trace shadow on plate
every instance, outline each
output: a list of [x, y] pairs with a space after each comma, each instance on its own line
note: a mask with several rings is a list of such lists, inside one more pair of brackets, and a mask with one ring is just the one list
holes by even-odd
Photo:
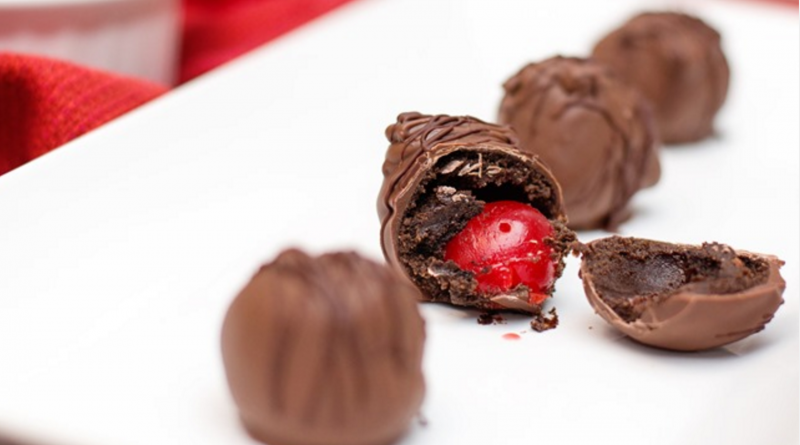
[[729, 359], [741, 356], [757, 354], [769, 348], [771, 344], [766, 338], [755, 335], [724, 346], [707, 350], [690, 352], [682, 351], [675, 351], [649, 346], [638, 342], [607, 325], [599, 327], [594, 327], [593, 331], [609, 340], [614, 342], [621, 347], [639, 354], [644, 354], [650, 356], [691, 360], [722, 359]]

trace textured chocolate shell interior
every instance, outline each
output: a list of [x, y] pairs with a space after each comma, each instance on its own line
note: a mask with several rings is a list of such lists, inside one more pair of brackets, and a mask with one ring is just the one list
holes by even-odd
[[398, 241], [398, 257], [412, 279], [430, 299], [459, 305], [492, 308], [501, 308], [533, 312], [535, 308], [528, 307], [526, 289], [519, 289], [520, 297], [506, 296], [495, 302], [475, 290], [476, 282], [472, 273], [460, 270], [454, 263], [443, 261], [444, 249], [447, 242], [464, 228], [470, 219], [480, 213], [486, 203], [499, 200], [512, 200], [528, 204], [542, 212], [554, 225], [557, 235], [548, 241], [555, 247], [558, 276], [563, 268], [563, 255], [574, 236], [562, 223], [563, 216], [559, 191], [548, 173], [532, 167], [531, 159], [524, 156], [514, 156], [505, 151], [485, 149], [478, 147], [456, 149], [438, 159], [433, 166], [424, 173], [400, 223]]
[[783, 301], [781, 297], [785, 284], [779, 273], [782, 262], [775, 257], [736, 251], [725, 245], [710, 242], [697, 247], [633, 238], [611, 237], [595, 241], [582, 247], [581, 274], [588, 299], [597, 312], [612, 325], [642, 343], [674, 350], [701, 350], [719, 346], [738, 340], [763, 329]]

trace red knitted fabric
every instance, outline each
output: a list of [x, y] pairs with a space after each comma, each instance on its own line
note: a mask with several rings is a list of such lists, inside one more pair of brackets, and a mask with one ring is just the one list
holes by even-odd
[[83, 134], [165, 92], [167, 88], [144, 81], [125, 77], [46, 58], [5, 53], [0, 53], [0, 175], [23, 164]]
[[[0, 175], [5, 173], [83, 134], [165, 92], [165, 88], [148, 82], [35, 56], [0, 53]], [[184, 0], [185, 19], [180, 79], [185, 81], [211, 69], [324, 13], [349, 0]]]

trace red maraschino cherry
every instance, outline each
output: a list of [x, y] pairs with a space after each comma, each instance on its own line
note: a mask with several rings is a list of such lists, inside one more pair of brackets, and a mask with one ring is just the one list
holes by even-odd
[[482, 212], [470, 220], [462, 231], [450, 240], [446, 246], [444, 259], [454, 261], [461, 269], [474, 273], [478, 284], [478, 290], [487, 293], [497, 293], [511, 290], [523, 284], [529, 288], [529, 304], [539, 304], [546, 299], [553, 283], [556, 265], [552, 257], [552, 248], [544, 242], [544, 238], [553, 237], [554, 229], [542, 213], [530, 206], [516, 201], [498, 201], [486, 204]]

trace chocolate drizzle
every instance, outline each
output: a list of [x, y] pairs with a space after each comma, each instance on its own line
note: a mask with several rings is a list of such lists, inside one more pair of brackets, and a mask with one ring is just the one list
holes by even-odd
[[273, 262], [262, 267], [231, 305], [223, 327], [223, 357], [231, 390], [245, 425], [254, 437], [270, 443], [317, 443], [322, 444], [383, 443], [401, 434], [417, 411], [424, 392], [421, 364], [424, 335], [423, 323], [416, 308], [417, 292], [385, 267], [351, 253], [336, 253], [313, 257], [293, 248], [282, 253]]
[[548, 164], [561, 184], [571, 228], [580, 229], [606, 228], [612, 230], [628, 216], [627, 204], [638, 190], [656, 184], [660, 175], [657, 148], [658, 144], [649, 110], [637, 93], [614, 78], [606, 68], [591, 61], [577, 58], [554, 57], [538, 63], [528, 64], [504, 84], [506, 93], [500, 106], [499, 120], [512, 126], [518, 132], [523, 150], [539, 156]]
[[488, 144], [497, 145], [509, 148], [515, 148], [519, 145], [517, 137], [509, 127], [488, 124], [471, 116], [426, 115], [416, 112], [407, 112], [399, 115], [396, 123], [387, 127], [385, 134], [391, 145], [387, 151], [382, 170], [385, 178], [378, 202], [379, 217], [384, 222], [394, 210], [390, 197], [397, 194], [397, 189], [407, 185], [401, 180], [409, 177], [408, 170], [423, 157], [441, 144], [479, 145]]
[[[467, 116], [453, 116], [445, 115], [427, 116], [417, 112], [408, 112], [399, 115], [396, 123], [389, 126], [386, 131], [387, 137], [391, 143], [397, 143], [402, 144], [400, 160], [409, 156], [407, 150], [409, 146], [417, 145], [423, 150], [431, 150], [436, 144], [450, 142], [458, 140], [467, 141], [475, 144], [497, 142], [513, 146], [519, 144], [516, 136], [505, 127], [486, 125], [473, 125], [472, 124], [486, 124], [475, 118]], [[384, 165], [384, 174], [388, 173]]]

